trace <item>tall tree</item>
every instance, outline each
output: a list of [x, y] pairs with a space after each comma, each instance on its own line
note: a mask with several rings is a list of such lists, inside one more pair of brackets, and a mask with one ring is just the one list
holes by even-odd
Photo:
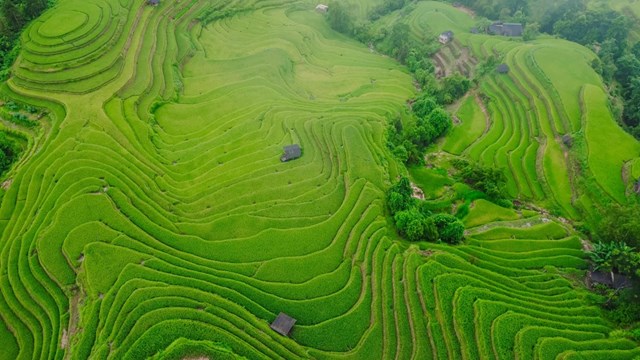
[[27, 19], [32, 19], [36, 17], [46, 8], [47, 4], [45, 0], [25, 0], [24, 5], [24, 14]]
[[410, 48], [410, 28], [407, 24], [399, 22], [393, 27], [389, 38], [392, 48], [392, 52], [395, 58], [400, 62], [404, 63], [406, 59], [409, 54]]
[[16, 31], [22, 28], [25, 22], [23, 15], [18, 5], [15, 0], [4, 0], [1, 7], [2, 9], [2, 13], [6, 19], [7, 27], [12, 31]]
[[348, 9], [346, 5], [342, 2], [334, 1], [329, 4], [329, 10], [327, 15], [327, 19], [331, 28], [339, 32], [346, 34], [350, 34], [352, 30], [353, 26], [353, 21]]
[[630, 80], [629, 85], [625, 88], [624, 99], [625, 97], [623, 116], [624, 123], [632, 127], [637, 127], [640, 123], [640, 77], [636, 76]]

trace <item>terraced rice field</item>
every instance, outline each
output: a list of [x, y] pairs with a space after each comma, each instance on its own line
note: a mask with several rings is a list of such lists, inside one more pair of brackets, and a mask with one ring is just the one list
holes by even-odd
[[[457, 52], [468, 51], [479, 63], [491, 56], [496, 56], [509, 66], [509, 74], [492, 73], [482, 79], [477, 92], [469, 95], [453, 110], [460, 121], [440, 148], [448, 153], [473, 159], [485, 165], [504, 169], [508, 178], [508, 191], [512, 197], [539, 203], [565, 217], [576, 219], [591, 215], [594, 207], [600, 207], [612, 202], [624, 202], [629, 182], [635, 179], [624, 175], [630, 165], [640, 154], [640, 144], [625, 133], [615, 122], [606, 104], [602, 82], [589, 65], [595, 54], [582, 46], [561, 40], [545, 39], [525, 43], [498, 36], [476, 35], [469, 32], [473, 19], [453, 7], [425, 2], [414, 10], [412, 26], [415, 33], [454, 30]], [[448, 62], [445, 49], [434, 58], [440, 68], [455, 68], [460, 60], [455, 56]], [[606, 142], [597, 135], [611, 139], [617, 146], [601, 151]], [[439, 21], [428, 22], [430, 12], [437, 12]], [[591, 96], [600, 97], [596, 105], [590, 106]], [[562, 58], [569, 66], [558, 66], [557, 58]], [[584, 99], [585, 93], [589, 93], [589, 102]], [[602, 95], [590, 95], [596, 91]]]
[[[385, 116], [397, 113], [414, 93], [410, 77], [399, 65], [332, 31], [307, 1], [163, 1], [159, 7], [149, 7], [141, 0], [62, 0], [24, 32], [22, 50], [10, 80], [0, 89], [3, 98], [47, 109], [39, 131], [31, 137], [31, 149], [12, 174], [1, 204], [0, 359], [136, 359], [173, 354], [258, 358], [415, 359], [510, 358], [574, 358], [592, 356], [625, 359], [640, 355], [637, 343], [608, 337], [611, 329], [564, 273], [585, 267], [578, 237], [558, 222], [540, 215], [502, 210], [497, 218], [485, 215], [491, 204], [475, 203], [468, 218], [470, 243], [456, 248], [433, 244], [407, 245], [390, 229], [384, 214], [384, 190], [401, 170], [384, 145]], [[298, 319], [290, 338], [278, 335], [268, 325], [281, 310]], [[301, 143], [303, 158], [287, 163], [278, 161], [284, 144]], [[214, 21], [205, 24], [196, 20], [205, 13]], [[501, 84], [485, 84], [499, 93]]]

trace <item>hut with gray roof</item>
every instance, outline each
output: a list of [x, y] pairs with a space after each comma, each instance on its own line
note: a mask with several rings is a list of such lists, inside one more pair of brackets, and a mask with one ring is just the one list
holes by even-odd
[[279, 313], [279, 314], [270, 326], [270, 328], [284, 336], [289, 336], [292, 329], [297, 320], [282, 312]]
[[285, 162], [299, 158], [302, 154], [302, 150], [298, 144], [293, 144], [284, 147], [284, 152], [281, 158], [281, 162]]

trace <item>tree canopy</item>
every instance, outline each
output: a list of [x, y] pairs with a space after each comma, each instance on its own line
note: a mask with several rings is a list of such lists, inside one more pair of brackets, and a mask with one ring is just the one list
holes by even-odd
[[401, 176], [398, 181], [391, 186], [387, 192], [387, 205], [390, 210], [399, 233], [408, 240], [413, 241], [442, 241], [451, 244], [457, 244], [463, 241], [465, 225], [458, 219], [450, 214], [442, 213], [433, 214], [427, 208], [424, 201], [412, 197], [413, 191], [410, 181], [406, 176]]
[[0, 79], [7, 77], [7, 69], [10, 67], [17, 56], [17, 52], [14, 48], [16, 44], [18, 36], [21, 31], [29, 21], [35, 18], [39, 15], [47, 8], [48, 4], [47, 0], [1, 0], [0, 6]]
[[329, 3], [329, 10], [327, 14], [327, 20], [331, 28], [341, 33], [346, 34], [351, 34], [353, 27], [353, 20], [348, 8], [343, 2], [335, 1]]

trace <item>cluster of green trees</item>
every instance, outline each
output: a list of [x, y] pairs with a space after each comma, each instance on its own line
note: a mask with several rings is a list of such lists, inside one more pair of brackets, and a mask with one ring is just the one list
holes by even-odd
[[601, 242], [616, 242], [628, 244], [630, 246], [640, 249], [640, 205], [634, 203], [624, 204], [625, 205], [615, 204], [608, 207], [602, 213], [602, 217], [595, 230], [594, 237]]
[[625, 43], [628, 35], [628, 22], [622, 15], [612, 10], [584, 10], [578, 13], [567, 13], [553, 24], [553, 33], [571, 41], [586, 45], [601, 44], [608, 40], [614, 41], [617, 43]]
[[509, 196], [506, 187], [507, 179], [503, 172], [499, 169], [483, 166], [479, 164], [460, 159], [452, 160], [452, 165], [458, 170], [457, 177], [472, 188], [485, 194], [488, 199], [503, 207], [511, 207], [514, 205], [508, 200]]
[[8, 73], [7, 69], [11, 66], [18, 54], [17, 40], [21, 31], [28, 22], [41, 14], [47, 7], [51, 6], [54, 0], [1, 0], [0, 6], [0, 80], [6, 78]]
[[0, 131], [0, 176], [6, 172], [10, 167], [18, 158], [20, 154], [21, 150], [20, 146], [4, 132]]
[[425, 151], [434, 141], [445, 134], [452, 127], [451, 116], [444, 110], [443, 106], [452, 103], [463, 96], [471, 88], [471, 81], [458, 73], [443, 79], [440, 83], [435, 79], [434, 68], [429, 56], [430, 52], [424, 49], [409, 46], [413, 41], [409, 36], [409, 26], [403, 23], [398, 23], [394, 27], [388, 40], [383, 45], [397, 60], [405, 63], [422, 89], [420, 95], [412, 103], [412, 120], [406, 128], [398, 117], [389, 129], [388, 136], [388, 144], [394, 154], [402, 161], [409, 164], [423, 164]]
[[413, 192], [409, 179], [403, 176], [387, 191], [387, 205], [393, 217], [396, 226], [401, 235], [411, 241], [440, 241], [451, 244], [457, 244], [463, 241], [465, 225], [458, 219], [450, 214], [440, 213], [433, 214], [428, 208], [427, 203], [412, 196]]
[[411, 2], [411, 0], [386, 0], [381, 4], [376, 7], [370, 11], [368, 18], [372, 21], [374, 21], [385, 15], [397, 10], [401, 9]]
[[478, 15], [490, 18], [495, 18], [497, 14], [500, 18], [505, 21], [508, 17], [512, 17], [520, 13], [528, 12], [528, 4], [527, 0], [451, 0], [451, 2], [461, 4], [474, 10]]
[[451, 128], [452, 122], [450, 115], [440, 106], [435, 98], [427, 94], [423, 94], [413, 103], [412, 110], [412, 119], [410, 124], [405, 127], [401, 119], [397, 118], [394, 123], [389, 126], [387, 137], [387, 144], [397, 158], [408, 164], [424, 164], [424, 157], [427, 147]]
[[626, 42], [619, 42], [613, 39], [608, 39], [601, 44], [598, 54], [600, 59], [593, 62], [594, 69], [599, 72], [608, 83], [615, 85], [613, 93], [621, 97], [624, 109], [622, 113], [622, 119], [624, 123], [629, 130], [636, 138], [640, 138], [640, 41], [629, 48]]

